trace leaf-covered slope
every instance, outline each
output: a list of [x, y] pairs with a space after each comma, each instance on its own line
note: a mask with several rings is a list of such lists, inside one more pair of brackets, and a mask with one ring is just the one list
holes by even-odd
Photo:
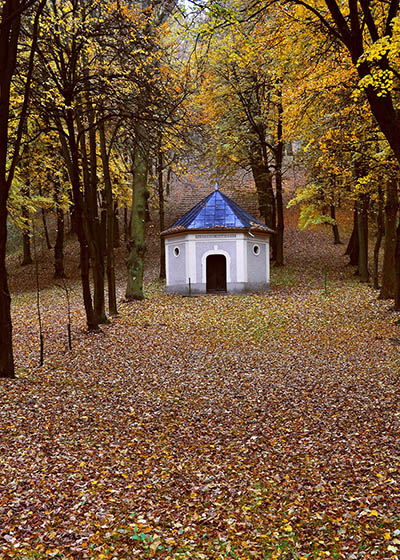
[[[289, 265], [284, 272], [274, 272], [274, 289], [267, 295], [186, 298], [165, 295], [152, 288], [146, 301], [124, 305], [121, 316], [98, 335], [86, 335], [78, 300], [74, 315], [74, 350], [66, 353], [61, 296], [50, 289], [43, 294], [48, 353], [45, 368], [36, 370], [36, 320], [28, 310], [33, 296], [17, 296], [14, 307], [19, 380], [2, 384], [1, 407], [0, 511], [2, 520], [0, 547], [3, 558], [110, 558], [217, 559], [224, 558], [345, 559], [396, 558], [400, 549], [399, 520], [399, 332], [388, 304], [377, 301], [375, 292], [355, 282], [341, 255], [343, 248], [331, 247], [322, 232], [301, 232], [289, 227], [287, 245]], [[329, 296], [322, 294], [322, 264], [328, 263]]]

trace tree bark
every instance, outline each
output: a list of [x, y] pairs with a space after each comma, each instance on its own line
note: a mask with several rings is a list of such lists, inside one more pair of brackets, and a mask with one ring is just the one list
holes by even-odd
[[395, 261], [396, 239], [396, 227], [398, 208], [398, 181], [394, 179], [388, 181], [386, 185], [385, 221], [385, 231], [384, 254], [382, 270], [382, 281], [380, 295], [380, 299], [389, 299], [394, 297], [395, 279]]
[[120, 246], [120, 229], [119, 214], [119, 210], [117, 201], [115, 201], [114, 204], [114, 228], [113, 247], [115, 248], [119, 248]]
[[277, 217], [276, 240], [276, 253], [275, 266], [283, 266], [284, 262], [283, 244], [284, 238], [284, 221], [283, 204], [282, 181], [283, 146], [283, 115], [282, 92], [279, 88], [278, 95], [278, 109], [277, 132], [277, 139], [278, 141], [275, 153], [275, 161], [276, 195]]
[[[11, 82], [16, 69], [17, 52], [21, 23], [21, 15], [15, 16], [19, 8], [19, 0], [5, 0], [2, 5], [0, 24], [0, 334], [0, 378], [15, 378], [12, 342], [11, 301], [9, 292], [6, 265], [7, 223], [8, 214], [7, 207], [7, 201], [12, 181], [12, 171], [7, 174], [8, 166], [8, 158], [10, 98]], [[20, 121], [25, 120], [26, 108], [24, 113], [20, 116]], [[25, 101], [27, 104], [27, 90], [25, 88]], [[17, 144], [14, 148], [18, 154], [19, 145]]]
[[364, 194], [359, 196], [358, 211], [358, 228], [359, 250], [359, 267], [360, 281], [364, 283], [369, 281], [368, 256], [368, 211], [369, 201], [367, 195]]
[[336, 222], [332, 225], [332, 229], [334, 238], [334, 244], [341, 244], [340, 236], [338, 226], [336, 220], [336, 209], [335, 207], [332, 203], [330, 206], [330, 215], [333, 220]]
[[[29, 212], [27, 207], [23, 204], [22, 209], [22, 217], [26, 227], [23, 231], [22, 235], [23, 241], [23, 258], [21, 266], [25, 266], [29, 265], [33, 263], [31, 251], [30, 227]], [[21, 194], [24, 198], [28, 199], [30, 194], [30, 185], [28, 180], [21, 188]]]
[[145, 256], [145, 226], [147, 183], [147, 164], [141, 151], [140, 147], [137, 147], [134, 158], [133, 171], [133, 195], [131, 219], [130, 233], [128, 245], [129, 251], [128, 264], [128, 276], [126, 292], [126, 299], [131, 300], [135, 299], [140, 300], [144, 299], [143, 288], [144, 256]]
[[70, 228], [69, 232], [72, 236], [72, 234], [77, 234], [78, 227], [77, 224], [77, 219], [75, 209], [73, 205], [69, 213], [70, 217]]
[[145, 197], [145, 223], [147, 224], [151, 222], [151, 218], [150, 207], [149, 202], [150, 194], [147, 190], [146, 192]]
[[377, 221], [377, 233], [374, 248], [373, 275], [373, 285], [374, 289], [379, 289], [379, 254], [384, 231], [383, 204], [383, 194], [382, 189], [379, 185], [378, 190], [378, 198]]
[[[10, 306], [11, 302], [8, 286], [6, 264], [7, 221], [7, 217], [6, 196], [4, 196], [7, 191], [7, 183], [4, 174], [2, 172], [0, 178], [0, 326], [1, 330], [0, 345], [0, 378], [15, 378], [12, 344], [12, 327]], [[0, 128], [1, 126], [1, 117], [0, 119]]]
[[396, 238], [395, 261], [395, 291], [394, 295], [395, 303], [395, 310], [400, 312], [400, 222], [397, 227], [396, 234]]
[[171, 166], [169, 166], [167, 171], [166, 188], [166, 195], [167, 197], [170, 196], [171, 190], [171, 178], [172, 170]]
[[[159, 220], [160, 234], [165, 228], [165, 221], [164, 198], [163, 171], [163, 156], [160, 148], [158, 154], [157, 170], [158, 186], [159, 212]], [[160, 274], [159, 276], [160, 280], [164, 280], [166, 276], [165, 257], [165, 239], [162, 237], [160, 237]]]
[[117, 306], [116, 292], [115, 271], [114, 246], [114, 227], [115, 217], [112, 187], [106, 143], [104, 120], [99, 126], [100, 140], [100, 147], [104, 181], [104, 189], [106, 208], [106, 266], [108, 289], [108, 302], [110, 315], [118, 315]]
[[105, 270], [104, 257], [105, 249], [102, 236], [98, 210], [97, 150], [95, 115], [89, 92], [86, 97], [87, 114], [89, 129], [88, 133], [89, 141], [89, 148], [90, 180], [85, 189], [86, 197], [86, 204], [88, 209], [89, 229], [91, 239], [91, 243], [88, 247], [92, 249], [90, 256], [91, 260], [94, 287], [93, 296], [94, 311], [98, 324], [107, 324], [108, 320], [106, 316], [105, 307]]
[[124, 208], [124, 241], [127, 242], [128, 242], [129, 233], [128, 218], [128, 209], [126, 205]]
[[[22, 234], [23, 238], [23, 259], [21, 265], [21, 266], [25, 266], [29, 265], [33, 263], [31, 252], [31, 246], [30, 231], [28, 230], [24, 230]], [[24, 216], [24, 211], [23, 214]]]
[[57, 227], [56, 240], [54, 248], [54, 263], [55, 269], [54, 278], [66, 278], [64, 267], [64, 213], [61, 207], [57, 207], [56, 213], [57, 215]]
[[[98, 330], [98, 322], [94, 312], [90, 288], [89, 269], [89, 249], [90, 237], [87, 216], [86, 218], [81, 188], [79, 162], [79, 151], [75, 136], [74, 118], [72, 113], [73, 109], [66, 109], [65, 119], [68, 133], [67, 135], [68, 145], [65, 139], [64, 132], [59, 129], [59, 134], [64, 157], [68, 170], [72, 189], [74, 204], [75, 223], [77, 230], [77, 234], [80, 247], [80, 266], [83, 297], [86, 315], [88, 329], [94, 331]], [[71, 99], [69, 105], [73, 102]]]
[[[251, 167], [257, 193], [260, 214], [266, 225], [275, 231], [276, 228], [276, 209], [275, 196], [273, 191], [272, 174], [267, 162], [263, 156], [263, 151], [259, 144], [254, 143], [252, 151], [250, 155]], [[276, 237], [275, 235], [271, 237], [272, 260], [276, 261]]]
[[358, 228], [358, 216], [357, 205], [355, 205], [353, 215], [353, 226], [352, 233], [347, 246], [345, 254], [349, 256], [349, 264], [353, 266], [358, 266], [359, 262], [359, 251]]
[[45, 209], [43, 208], [41, 208], [42, 221], [45, 237], [47, 248], [49, 250], [53, 249], [52, 248], [52, 246], [50, 240], [47, 224]]

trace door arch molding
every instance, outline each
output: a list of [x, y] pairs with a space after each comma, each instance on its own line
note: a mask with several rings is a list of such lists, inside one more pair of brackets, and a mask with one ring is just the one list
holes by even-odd
[[211, 255], [221, 255], [225, 256], [226, 260], [226, 268], [227, 266], [226, 274], [226, 278], [227, 284], [231, 282], [231, 258], [229, 253], [223, 250], [210, 250], [206, 252], [202, 255], [201, 263], [202, 279], [202, 283], [206, 284], [207, 277], [206, 274], [206, 265], [207, 257]]

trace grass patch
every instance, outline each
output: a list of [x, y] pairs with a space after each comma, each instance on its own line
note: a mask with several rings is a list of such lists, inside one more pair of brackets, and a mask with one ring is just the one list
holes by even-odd
[[280, 267], [276, 267], [272, 266], [270, 272], [270, 281], [271, 287], [294, 287], [297, 283], [297, 275], [295, 271], [288, 266]]

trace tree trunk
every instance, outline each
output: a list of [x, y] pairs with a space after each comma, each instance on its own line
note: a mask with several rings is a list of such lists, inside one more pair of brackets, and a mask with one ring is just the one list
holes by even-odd
[[128, 240], [129, 233], [128, 220], [128, 209], [125, 205], [124, 210], [124, 241], [127, 242]]
[[[163, 156], [160, 148], [158, 154], [157, 170], [158, 184], [159, 211], [159, 218], [160, 234], [165, 228], [165, 222], [164, 199], [163, 170]], [[160, 237], [160, 274], [159, 276], [160, 280], [164, 280], [166, 276], [165, 259], [165, 241], [163, 237]]]
[[395, 302], [395, 310], [400, 312], [400, 222], [397, 227], [396, 234], [396, 238], [395, 261], [395, 292], [394, 296]]
[[145, 222], [147, 225], [150, 221], [151, 223], [151, 216], [149, 202], [150, 194], [147, 190], [146, 192], [145, 197]]
[[130, 235], [128, 245], [129, 249], [128, 266], [128, 276], [126, 292], [126, 298], [129, 300], [136, 299], [140, 300], [144, 298], [143, 291], [143, 280], [145, 245], [145, 224], [147, 184], [147, 164], [139, 147], [135, 151], [133, 170], [133, 194], [131, 220]]
[[75, 234], [77, 234], [78, 229], [77, 222], [77, 218], [74, 206], [73, 205], [69, 213], [70, 217], [70, 229], [69, 231], [70, 235]]
[[358, 228], [359, 250], [359, 266], [360, 282], [369, 282], [368, 255], [368, 209], [369, 201], [367, 195], [364, 194], [359, 196], [358, 217]]
[[330, 215], [333, 220], [335, 220], [335, 222], [332, 226], [332, 228], [334, 239], [334, 244], [341, 244], [340, 236], [338, 226], [336, 222], [336, 212], [335, 206], [332, 203], [330, 206]]
[[98, 212], [97, 189], [97, 146], [95, 122], [95, 115], [92, 103], [88, 93], [86, 101], [87, 107], [89, 130], [89, 152], [90, 174], [88, 204], [88, 212], [90, 224], [90, 233], [92, 237], [92, 242], [90, 246], [94, 249], [91, 253], [91, 258], [94, 287], [93, 300], [96, 319], [99, 324], [107, 324], [108, 320], [106, 316], [105, 307], [105, 282], [104, 247]]
[[12, 343], [12, 327], [10, 307], [10, 296], [8, 286], [6, 263], [7, 221], [7, 201], [19, 155], [22, 135], [27, 113], [38, 33], [40, 16], [45, 4], [45, 0], [41, 0], [40, 4], [34, 8], [34, 19], [28, 67], [25, 83], [22, 107], [17, 122], [16, 134], [13, 140], [13, 156], [9, 166], [7, 161], [9, 140], [10, 94], [11, 84], [16, 68], [17, 55], [21, 24], [21, 14], [32, 5], [29, 2], [23, 5], [17, 0], [3, 0], [0, 21], [0, 334], [0, 378], [15, 378]]
[[11, 302], [8, 286], [6, 264], [7, 221], [7, 217], [6, 196], [4, 196], [7, 191], [7, 185], [3, 172], [0, 177], [0, 327], [1, 331], [0, 342], [0, 378], [15, 378], [12, 344], [12, 327], [10, 306]]
[[373, 274], [373, 285], [374, 289], [379, 289], [379, 254], [382, 240], [384, 232], [383, 204], [383, 193], [380, 185], [378, 188], [378, 198], [377, 221], [377, 232], [375, 244], [374, 249]]
[[[64, 157], [68, 170], [72, 189], [74, 204], [75, 223], [77, 230], [77, 234], [80, 246], [80, 267], [83, 297], [86, 315], [88, 329], [94, 331], [99, 329], [98, 324], [94, 312], [90, 288], [89, 273], [89, 246], [90, 240], [88, 222], [83, 204], [83, 200], [80, 181], [79, 154], [78, 146], [75, 137], [75, 129], [72, 109], [67, 109], [65, 118], [68, 132], [68, 145], [65, 139], [64, 133], [61, 128], [59, 136]], [[70, 100], [69, 105], [71, 104], [72, 100]]]
[[[275, 198], [273, 190], [272, 178], [272, 174], [268, 165], [264, 163], [260, 147], [257, 145], [253, 145], [254, 150], [251, 155], [251, 167], [257, 193], [260, 214], [266, 225], [275, 231], [276, 227], [276, 211]], [[275, 235], [271, 237], [272, 256], [272, 260], [276, 260], [276, 237]]]
[[103, 255], [106, 256], [107, 252], [107, 224], [108, 222], [107, 205], [105, 189], [103, 189], [101, 194], [100, 209], [100, 218], [99, 229], [101, 249]]
[[[29, 265], [33, 263], [31, 252], [30, 226], [29, 213], [27, 208], [24, 204], [22, 207], [22, 217], [26, 227], [23, 231], [22, 238], [23, 236], [23, 260], [21, 266]], [[30, 192], [30, 187], [29, 181], [21, 187], [21, 194], [28, 199]]]
[[[398, 111], [393, 102], [393, 94], [381, 95], [377, 91], [373, 85], [369, 85], [366, 89], [367, 98], [372, 112], [378, 124], [380, 129], [386, 138], [394, 153], [397, 160], [400, 165], [400, 117]], [[349, 49], [352, 55], [353, 61], [357, 69], [359, 75], [361, 79], [369, 76], [371, 71], [369, 62], [365, 61], [360, 63], [359, 59], [362, 52], [356, 47], [360, 44], [358, 40], [352, 41], [353, 49]], [[386, 53], [380, 60], [381, 69], [385, 64], [389, 67]], [[392, 15], [392, 20], [397, 14], [398, 8], [396, 8]]]
[[33, 262], [31, 254], [31, 245], [30, 234], [29, 230], [24, 230], [22, 236], [23, 234], [23, 259], [21, 265], [22, 266], [26, 266], [32, 264]]
[[167, 197], [170, 196], [171, 188], [171, 179], [172, 169], [169, 165], [167, 172], [166, 187], [166, 195]]
[[54, 279], [66, 277], [64, 269], [64, 214], [63, 210], [58, 206], [56, 211], [57, 215], [57, 227], [56, 240], [54, 248], [54, 262], [55, 268]]
[[10, 306], [11, 302], [9, 293], [6, 264], [7, 224], [7, 201], [11, 184], [7, 177], [8, 136], [10, 101], [10, 88], [13, 75], [15, 71], [18, 41], [20, 32], [20, 17], [11, 18], [18, 8], [18, 2], [14, 0], [5, 0], [2, 5], [0, 24], [0, 334], [0, 378], [15, 378], [12, 342], [12, 327]]
[[30, 237], [29, 216], [29, 212], [24, 206], [22, 209], [22, 216], [26, 224], [27, 228], [23, 230], [23, 258], [21, 266], [25, 266], [29, 265], [33, 263], [31, 252], [31, 241]]
[[90, 101], [86, 101], [88, 124], [90, 128], [88, 134], [89, 142], [89, 146], [86, 145], [86, 133], [83, 128], [80, 118], [76, 118], [80, 135], [81, 158], [83, 174], [85, 213], [83, 214], [85, 231], [89, 252], [93, 279], [93, 310], [96, 324], [107, 324], [108, 322], [105, 311], [105, 302], [104, 298], [105, 284], [104, 250], [101, 235], [98, 211], [97, 192], [97, 155], [96, 151], [97, 147], [93, 109]]
[[276, 185], [277, 224], [276, 243], [276, 253], [275, 266], [283, 266], [284, 262], [283, 246], [284, 226], [283, 200], [282, 191], [282, 173], [283, 151], [283, 133], [282, 135], [283, 117], [282, 92], [279, 88], [278, 116], [277, 129], [277, 136], [278, 142], [275, 155], [275, 163], [276, 167], [275, 171]]
[[398, 185], [398, 181], [394, 179], [387, 182], [386, 187], [385, 220], [385, 235], [384, 252], [380, 298], [385, 299], [389, 299], [394, 297], [395, 278], [395, 261], [396, 239], [396, 227], [398, 208], [398, 195], [397, 191]]
[[120, 231], [119, 214], [119, 210], [118, 205], [116, 200], [114, 203], [114, 226], [113, 247], [115, 248], [119, 248], [120, 246]]
[[110, 315], [117, 315], [116, 285], [115, 278], [114, 240], [114, 225], [115, 217], [111, 178], [109, 166], [109, 159], [107, 154], [106, 139], [104, 121], [99, 125], [100, 141], [100, 147], [104, 181], [104, 189], [106, 208], [106, 266], [108, 289], [108, 297], [109, 311]]
[[352, 233], [347, 246], [345, 254], [349, 256], [349, 264], [353, 266], [358, 266], [359, 262], [359, 251], [358, 228], [358, 216], [357, 205], [355, 205], [353, 215], [353, 228]]
[[43, 208], [42, 207], [41, 212], [43, 225], [45, 237], [46, 241], [47, 249], [51, 251], [52, 247], [50, 240], [47, 224], [45, 209]]

